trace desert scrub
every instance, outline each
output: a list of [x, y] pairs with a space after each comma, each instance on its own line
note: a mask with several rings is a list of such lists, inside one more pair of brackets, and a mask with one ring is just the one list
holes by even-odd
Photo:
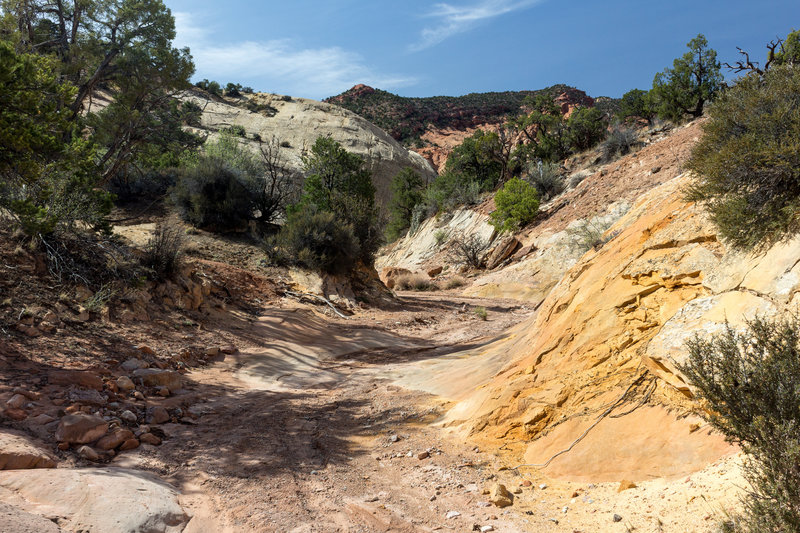
[[775, 67], [760, 76], [752, 74], [740, 79], [735, 86], [722, 94], [709, 111], [710, 119], [702, 125], [704, 134], [693, 150], [686, 166], [698, 176], [688, 192], [688, 199], [700, 202], [706, 207], [722, 238], [735, 248], [748, 249], [763, 247], [796, 234], [800, 231], [800, 116], [800, 67]]
[[156, 226], [153, 234], [146, 244], [144, 254], [141, 259], [142, 265], [150, 270], [156, 279], [163, 280], [178, 272], [182, 263], [186, 238], [185, 233], [178, 225], [160, 222]]
[[488, 314], [486, 308], [482, 306], [478, 306], [473, 309], [473, 314], [481, 320], [485, 321], [487, 320]]
[[738, 331], [728, 324], [721, 334], [705, 339], [697, 337], [688, 343], [689, 361], [680, 367], [707, 406], [700, 413], [729, 440], [738, 444], [747, 455], [744, 465], [744, 473], [751, 486], [744, 499], [744, 529], [753, 532], [779, 532], [800, 531], [800, 320], [795, 314], [782, 318], [757, 318], [746, 323], [744, 331]]
[[577, 222], [570, 225], [566, 231], [571, 238], [571, 243], [573, 247], [583, 252], [593, 249], [597, 250], [610, 240], [612, 236], [604, 236], [605, 232], [611, 225], [606, 223], [600, 218], [595, 216]]
[[464, 279], [459, 277], [455, 277], [457, 278], [452, 278], [447, 281], [444, 287], [449, 290], [458, 288], [463, 287], [466, 283]]
[[448, 236], [448, 231], [441, 229], [434, 232], [434, 239], [437, 246], [440, 247], [446, 243]]
[[435, 290], [438, 288], [428, 277], [420, 274], [414, 274], [410, 275], [404, 275], [399, 277], [395, 285], [402, 290], [424, 291]]

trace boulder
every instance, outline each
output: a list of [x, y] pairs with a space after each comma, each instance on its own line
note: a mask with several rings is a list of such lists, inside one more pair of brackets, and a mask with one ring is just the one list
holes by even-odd
[[60, 421], [54, 437], [59, 442], [66, 442], [76, 444], [84, 444], [93, 442], [104, 436], [108, 430], [108, 423], [100, 417], [83, 413], [65, 415]]
[[443, 271], [443, 267], [440, 265], [438, 266], [437, 266], [427, 270], [427, 275], [432, 278], [433, 278], [439, 275]]
[[90, 468], [86, 469], [57, 469], [46, 471], [36, 470], [0, 472], [0, 489], [0, 499], [14, 495], [15, 503], [24, 511], [29, 513], [60, 517], [58, 524], [63, 531], [177, 533], [184, 530], [189, 518], [179, 504], [177, 491], [170, 485], [147, 472], [112, 468]]
[[3, 428], [0, 432], [0, 470], [8, 470], [42, 468], [55, 468], [57, 460], [43, 445], [38, 443], [23, 433]]
[[491, 270], [499, 266], [503, 262], [514, 254], [521, 244], [519, 240], [512, 236], [505, 237], [498, 245], [496, 245], [487, 257], [487, 269]]
[[380, 278], [386, 287], [390, 289], [394, 289], [398, 278], [405, 275], [412, 275], [411, 271], [404, 268], [391, 267], [383, 268], [380, 274]]

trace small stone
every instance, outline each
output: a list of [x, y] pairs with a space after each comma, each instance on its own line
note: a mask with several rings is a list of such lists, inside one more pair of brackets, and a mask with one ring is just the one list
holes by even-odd
[[494, 531], [494, 527], [491, 525], [485, 525], [479, 528], [481, 533], [485, 533], [489, 532]]
[[205, 352], [206, 356], [213, 357], [219, 355], [220, 351], [220, 347], [208, 347]]
[[227, 345], [229, 346], [224, 346], [220, 348], [220, 351], [225, 354], [234, 354], [238, 352], [238, 348], [237, 347], [232, 345]]
[[369, 503], [375, 502], [379, 500], [379, 497], [376, 495], [371, 495], [373, 496], [368, 496], [364, 498], [364, 502]]
[[129, 358], [120, 365], [122, 369], [128, 372], [132, 372], [139, 369], [148, 367], [147, 363], [137, 358]]
[[78, 455], [79, 455], [83, 458], [93, 462], [98, 462], [100, 459], [100, 455], [92, 447], [84, 445], [80, 447], [77, 451]]
[[167, 411], [164, 407], [159, 406], [153, 408], [148, 417], [148, 423], [158, 424], [162, 424], [169, 421], [170, 419], [169, 413]]
[[140, 443], [138, 442], [140, 441], [135, 438], [131, 438], [122, 443], [122, 444], [119, 448], [120, 451], [125, 451], [134, 449], [138, 448]]
[[132, 424], [137, 422], [137, 416], [133, 412], [129, 410], [125, 410], [120, 414], [120, 418], [124, 421], [129, 423]]
[[389, 437], [388, 438], [388, 442], [391, 443], [395, 443], [399, 441], [400, 439], [400, 437], [398, 435], [394, 434]]
[[661, 171], [662, 167], [660, 166], [656, 166], [651, 169], [651, 174], [655, 174]]
[[428, 451], [424, 451], [417, 454], [417, 458], [420, 460], [423, 460], [430, 457], [430, 453]]
[[135, 349], [146, 355], [155, 355], [155, 350], [153, 350], [150, 346], [144, 345], [140, 345], [135, 347]]
[[8, 418], [15, 421], [21, 421], [26, 419], [28, 415], [23, 409], [8, 408], [4, 410], [4, 415]]
[[458, 517], [461, 516], [461, 513], [453, 510], [454, 511], [448, 511], [445, 516], [446, 516], [446, 519], [453, 519]]
[[135, 385], [133, 381], [129, 377], [125, 376], [121, 376], [116, 380], [116, 384], [119, 390], [126, 392], [128, 392], [135, 389]]
[[31, 418], [29, 422], [34, 424], [43, 426], [55, 421], [53, 417], [44, 413], [43, 413], [35, 417]]
[[490, 491], [489, 497], [489, 501], [498, 507], [502, 508], [512, 505], [514, 497], [503, 484], [495, 483]]
[[545, 490], [547, 487], [547, 485], [543, 483], [544, 484], [540, 484], [539, 487], [540, 490]]
[[612, 518], [613, 522], [618, 522], [622, 521], [622, 517], [620, 515], [616, 514], [614, 514]]
[[136, 400], [144, 401], [146, 399], [145, 398], [142, 392], [137, 390], [138, 391], [135, 391], [133, 395]]
[[118, 428], [102, 438], [95, 443], [95, 447], [101, 450], [107, 451], [108, 450], [113, 450], [128, 440], [134, 438], [134, 434], [129, 430]]
[[637, 487], [637, 485], [633, 482], [629, 480], [622, 480], [618, 488], [617, 493], [622, 492], [626, 490], [632, 489]]
[[166, 387], [160, 387], [157, 391], [158, 396], [165, 397], [169, 397], [171, 393], [170, 394], [170, 390]]
[[151, 433], [145, 433], [139, 436], [139, 440], [143, 443], [152, 445], [156, 446], [161, 444], [161, 439], [155, 435]]
[[64, 451], [68, 450], [70, 448], [70, 444], [66, 442], [62, 442], [58, 444], [57, 447], [59, 450]]
[[532, 486], [532, 482], [529, 480], [525, 480], [521, 482], [520, 486], [525, 487], [530, 487]]
[[28, 398], [21, 394], [14, 394], [6, 403], [7, 406], [11, 408], [17, 409], [21, 408], [28, 402]]

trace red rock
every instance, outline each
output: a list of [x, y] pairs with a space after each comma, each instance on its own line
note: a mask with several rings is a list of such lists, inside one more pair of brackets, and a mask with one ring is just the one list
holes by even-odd
[[83, 444], [92, 442], [104, 436], [108, 430], [108, 423], [98, 416], [83, 414], [74, 414], [64, 416], [60, 421], [55, 434], [56, 441]]
[[69, 386], [73, 385], [86, 388], [93, 389], [100, 391], [103, 389], [103, 380], [97, 372], [89, 371], [61, 370], [48, 373], [48, 380], [50, 384], [65, 386]]
[[43, 445], [39, 444], [23, 433], [10, 430], [0, 430], [0, 470], [32, 469], [33, 468], [52, 468], [56, 466], [56, 460], [49, 451], [46, 450]]
[[427, 271], [428, 276], [432, 278], [438, 275], [443, 271], [443, 267], [441, 266], [437, 266], [433, 268], [432, 268]]
[[28, 400], [24, 395], [20, 394], [14, 394], [6, 403], [7, 406], [11, 408], [18, 409], [22, 408], [28, 401]]
[[143, 443], [154, 445], [156, 446], [161, 444], [161, 439], [155, 435], [151, 433], [144, 433], [139, 436], [139, 440]]
[[6, 417], [10, 419], [15, 421], [19, 421], [23, 420], [27, 418], [27, 413], [21, 409], [11, 408], [6, 408], [3, 413]]
[[128, 440], [134, 438], [134, 434], [130, 430], [119, 428], [98, 440], [95, 446], [97, 449], [104, 450], [113, 450]]
[[119, 447], [120, 452], [121, 451], [125, 451], [135, 449], [139, 447], [140, 443], [136, 438], [132, 438], [127, 440]]

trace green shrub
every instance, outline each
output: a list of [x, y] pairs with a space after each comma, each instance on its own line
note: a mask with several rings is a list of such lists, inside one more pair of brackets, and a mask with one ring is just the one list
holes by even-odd
[[490, 214], [490, 223], [499, 231], [513, 231], [529, 223], [537, 216], [539, 204], [539, 196], [535, 187], [518, 178], [512, 178], [495, 195], [496, 210]]
[[196, 227], [208, 229], [212, 231], [223, 232], [244, 228], [252, 217], [253, 203], [251, 192], [246, 185], [246, 178], [243, 172], [223, 160], [207, 156], [201, 158], [196, 165], [182, 170], [172, 191], [172, 197], [182, 218]]
[[222, 129], [221, 132], [230, 134], [231, 135], [239, 137], [246, 137], [246, 131], [244, 127], [240, 125], [232, 125]]
[[710, 120], [703, 124], [704, 135], [693, 150], [687, 165], [697, 176], [688, 193], [689, 199], [702, 202], [707, 208], [723, 239], [737, 249], [750, 249], [765, 246], [800, 232], [800, 112], [800, 68], [776, 67], [769, 70], [764, 76], [750, 75], [740, 79], [736, 85], [722, 95], [710, 110]]
[[697, 338], [688, 343], [689, 359], [681, 368], [708, 406], [701, 414], [717, 429], [743, 449], [748, 456], [744, 465], [745, 475], [751, 485], [744, 502], [746, 528], [754, 533], [800, 531], [800, 320], [795, 316], [781, 319], [757, 318], [747, 323], [746, 331], [738, 332], [728, 325], [723, 333], [706, 340]]
[[184, 231], [177, 225], [165, 223], [158, 223], [153, 234], [146, 244], [142, 261], [142, 265], [151, 270], [157, 279], [167, 279], [180, 270], [182, 262], [186, 237]]
[[447, 241], [449, 234], [446, 230], [442, 229], [438, 229], [434, 234], [434, 239], [437, 246], [440, 247]]
[[276, 238], [270, 245], [277, 249], [283, 261], [300, 265], [310, 269], [335, 274], [342, 274], [348, 272], [355, 266], [361, 255], [360, 246], [352, 226], [330, 212], [318, 212], [310, 207], [290, 213]]
[[482, 306], [478, 306], [473, 309], [473, 313], [480, 319], [486, 322], [488, 315], [486, 308]]

